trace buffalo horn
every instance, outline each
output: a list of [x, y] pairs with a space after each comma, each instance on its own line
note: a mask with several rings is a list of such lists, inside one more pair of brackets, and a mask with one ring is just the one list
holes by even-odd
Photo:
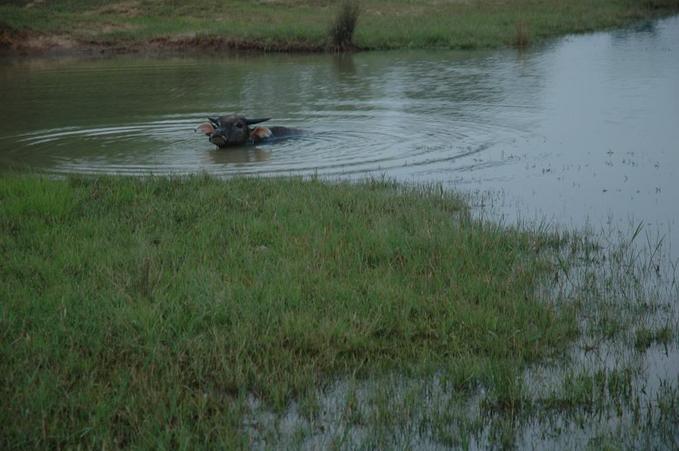
[[245, 121], [247, 125], [251, 125], [259, 123], [270, 120], [272, 118], [259, 118], [255, 119], [245, 119]]

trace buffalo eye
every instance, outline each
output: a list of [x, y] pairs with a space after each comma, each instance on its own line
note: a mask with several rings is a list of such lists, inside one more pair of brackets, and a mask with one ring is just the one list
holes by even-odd
[[236, 127], [240, 129], [243, 128], [243, 124], [239, 122], [237, 124], [236, 122]]

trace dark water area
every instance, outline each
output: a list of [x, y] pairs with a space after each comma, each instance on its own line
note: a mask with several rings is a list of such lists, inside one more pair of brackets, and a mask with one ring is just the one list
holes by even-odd
[[[131, 175], [209, 173], [221, 176], [244, 175], [317, 175], [331, 179], [387, 176], [405, 182], [432, 182], [456, 189], [484, 192], [496, 215], [509, 221], [536, 218], [567, 226], [644, 224], [649, 231], [679, 245], [679, 16], [616, 31], [568, 37], [525, 51], [507, 50], [480, 52], [426, 51], [369, 52], [350, 55], [248, 55], [184, 57], [148, 57], [130, 56], [96, 59], [29, 59], [0, 61], [0, 168], [33, 168], [56, 174], [73, 173]], [[303, 128], [308, 132], [302, 137], [255, 147], [218, 150], [192, 129], [208, 116], [232, 112], [273, 118], [269, 124]]]

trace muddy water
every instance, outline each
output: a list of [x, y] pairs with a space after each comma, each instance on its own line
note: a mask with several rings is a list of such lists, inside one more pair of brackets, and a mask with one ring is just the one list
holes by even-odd
[[[420, 51], [303, 56], [280, 55], [179, 58], [38, 59], [0, 62], [0, 168], [31, 167], [54, 173], [184, 174], [204, 171], [219, 175], [262, 175], [315, 174], [328, 177], [386, 176], [409, 182], [437, 182], [463, 190], [492, 192], [486, 199], [495, 204], [495, 211], [511, 219], [538, 217], [568, 225], [603, 224], [609, 221], [645, 223], [679, 244], [679, 17], [618, 31], [569, 37], [521, 53], [513, 50], [481, 52]], [[296, 139], [253, 147], [218, 151], [192, 129], [208, 115], [237, 111], [252, 116], [272, 116], [271, 124], [304, 128], [308, 133]]]

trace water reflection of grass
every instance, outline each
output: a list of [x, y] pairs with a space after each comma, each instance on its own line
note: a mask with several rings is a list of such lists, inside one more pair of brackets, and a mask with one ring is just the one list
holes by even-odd
[[[155, 47], [163, 45], [216, 48], [225, 46], [276, 50], [319, 50], [333, 47], [328, 36], [328, 29], [337, 12], [337, 2], [284, 0], [273, 2], [234, 1], [223, 3], [206, 0], [179, 2], [173, 0], [96, 2], [58, 0], [47, 2], [17, 2], [0, 6], [0, 30], [30, 31], [70, 37], [82, 43], [95, 43], [117, 47], [135, 47], [153, 40]], [[538, 42], [548, 37], [566, 33], [590, 31], [615, 26], [679, 10], [678, 0], [612, 0], [593, 2], [587, 0], [549, 1], [522, 0], [502, 2], [492, 0], [443, 2], [439, 1], [362, 0], [360, 18], [354, 41], [359, 48], [483, 48], [514, 44], [517, 39], [517, 24], [530, 32], [531, 42]], [[54, 45], [43, 39], [33, 44]]]
[[[641, 371], [633, 358], [623, 358], [599, 367], [579, 363], [582, 348], [587, 356], [619, 343], [623, 354], [659, 343], [676, 345], [675, 323], [661, 316], [668, 331], [657, 332], [658, 312], [666, 312], [660, 294], [644, 291], [640, 279], [656, 272], [651, 263], [641, 272], [629, 268], [627, 252], [603, 252], [589, 240], [574, 235], [509, 229], [471, 218], [462, 200], [437, 188], [407, 188], [386, 182], [326, 184], [318, 181], [239, 179], [224, 182], [205, 177], [174, 179], [75, 178], [57, 180], [28, 176], [4, 176], [0, 181], [0, 309], [1, 447], [92, 446], [194, 447], [198, 445], [330, 446], [403, 447], [411, 442], [463, 446], [478, 442], [514, 445], [523, 424], [555, 414], [563, 421], [583, 421], [587, 413], [619, 408], [656, 434], [672, 421], [678, 399], [676, 381], [647, 390], [646, 398], [631, 389]], [[594, 438], [609, 441], [618, 438], [607, 429]], [[603, 254], [608, 271], [598, 267]], [[556, 376], [543, 375], [556, 365]]]

